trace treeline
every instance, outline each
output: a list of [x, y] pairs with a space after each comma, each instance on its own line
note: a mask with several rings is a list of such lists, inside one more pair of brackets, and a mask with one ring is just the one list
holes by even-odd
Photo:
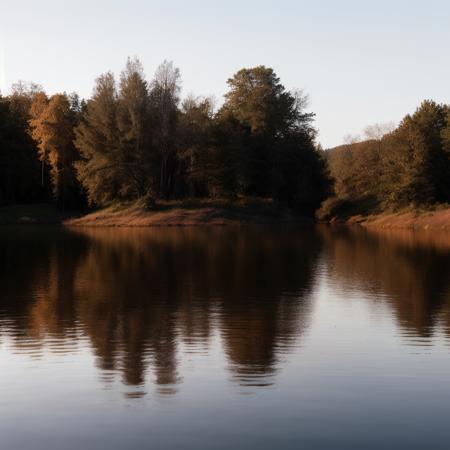
[[365, 130], [365, 141], [357, 138], [347, 140], [347, 144], [327, 151], [328, 166], [334, 182], [334, 195], [324, 203], [318, 213], [319, 217], [325, 219], [355, 214], [379, 213], [388, 210], [427, 208], [434, 205], [450, 203], [450, 105], [440, 104], [433, 101], [424, 101], [412, 115], [407, 115], [396, 128], [388, 124], [369, 127]]
[[450, 203], [450, 106], [426, 100], [412, 115], [407, 115], [398, 126], [378, 125], [366, 129], [364, 138], [350, 138], [345, 145], [323, 152], [316, 143], [316, 131], [313, 126], [314, 114], [306, 112], [306, 99], [301, 92], [288, 92], [272, 69], [262, 66], [241, 70], [228, 80], [228, 88], [223, 105], [217, 109], [212, 98], [191, 96], [180, 100], [181, 79], [179, 70], [169, 62], [162, 63], [148, 82], [139, 61], [129, 59], [118, 80], [110, 71], [97, 78], [91, 99], [81, 101], [76, 94], [58, 94], [49, 96], [37, 85], [15, 84], [9, 96], [0, 97], [0, 205], [53, 201], [61, 208], [78, 208], [86, 206], [104, 206], [111, 202], [145, 199], [144, 204], [151, 208], [157, 201], [190, 198], [229, 198], [252, 197], [271, 198], [295, 208], [304, 214], [317, 214], [320, 219]]
[[46, 201], [51, 198], [62, 208], [75, 208], [85, 205], [102, 206], [112, 201], [127, 201], [144, 198], [149, 206], [158, 200], [192, 198], [234, 198], [245, 196], [272, 198], [296, 208], [303, 213], [312, 214], [331, 191], [324, 154], [315, 145], [316, 132], [313, 126], [313, 114], [305, 112], [306, 98], [299, 92], [288, 92], [272, 69], [262, 66], [241, 70], [228, 80], [229, 89], [223, 105], [215, 111], [213, 99], [190, 97], [180, 101], [180, 71], [167, 61], [160, 65], [151, 81], [147, 81], [140, 62], [129, 59], [118, 81], [111, 72], [97, 78], [92, 97], [84, 102], [75, 94], [57, 94], [49, 97], [39, 86], [17, 84], [8, 97], [0, 97], [0, 205]]

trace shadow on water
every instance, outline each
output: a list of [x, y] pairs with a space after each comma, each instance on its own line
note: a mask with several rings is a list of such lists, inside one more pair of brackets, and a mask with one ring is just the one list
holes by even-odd
[[26, 228], [0, 230], [0, 281], [2, 288], [0, 303], [0, 319], [1, 335], [10, 337], [15, 351], [39, 358], [44, 348], [62, 354], [75, 350], [87, 340], [94, 353], [104, 384], [113, 383], [117, 374], [121, 374], [123, 384], [137, 388], [128, 395], [134, 398], [144, 394], [150, 372], [161, 394], [174, 394], [183, 378], [179, 365], [180, 351], [208, 353], [213, 338], [219, 338], [232, 380], [244, 386], [266, 386], [272, 384], [282, 355], [287, 352], [306, 328], [310, 317], [315, 265], [320, 252], [320, 242], [314, 232], [302, 233], [293, 230], [247, 229], [79, 229], [75, 230]]

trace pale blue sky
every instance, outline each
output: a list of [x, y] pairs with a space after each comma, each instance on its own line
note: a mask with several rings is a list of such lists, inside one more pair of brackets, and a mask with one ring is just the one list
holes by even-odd
[[120, 71], [128, 55], [140, 58], [150, 79], [158, 63], [165, 59], [173, 60], [181, 70], [183, 78], [183, 92], [216, 96], [220, 102], [226, 87], [226, 79], [240, 68], [262, 64], [273, 67], [287, 88], [303, 88], [310, 95], [310, 109], [317, 114], [316, 125], [320, 131], [319, 140], [325, 147], [340, 144], [344, 135], [359, 132], [367, 125], [377, 122], [398, 121], [427, 97], [450, 104], [450, 0], [380, 0], [376, 1], [338, 0], [289, 0], [267, 1], [228, 0], [224, 2], [201, 0], [121, 0], [58, 0], [0, 0], [0, 89], [5, 93], [17, 79], [38, 82], [49, 92], [76, 91], [86, 98], [91, 94], [95, 78], [107, 70]]

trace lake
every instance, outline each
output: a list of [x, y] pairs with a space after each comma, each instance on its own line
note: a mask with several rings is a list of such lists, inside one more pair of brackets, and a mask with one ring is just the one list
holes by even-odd
[[7, 450], [136, 449], [446, 449], [450, 446], [450, 234], [323, 227], [293, 229], [281, 228], [65, 229], [33, 227], [0, 228], [0, 448]]

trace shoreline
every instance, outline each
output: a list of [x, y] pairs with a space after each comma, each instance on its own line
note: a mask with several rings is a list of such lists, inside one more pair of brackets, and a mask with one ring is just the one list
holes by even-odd
[[411, 211], [384, 213], [369, 215], [355, 215], [343, 218], [335, 217], [328, 221], [319, 221], [299, 215], [287, 207], [265, 200], [247, 200], [238, 202], [222, 201], [167, 202], [148, 210], [139, 202], [127, 204], [118, 204], [94, 211], [86, 213], [72, 211], [62, 212], [50, 205], [23, 205], [0, 208], [0, 225], [8, 226], [21, 225], [44, 225], [70, 227], [165, 227], [218, 226], [273, 225], [304, 225], [325, 224], [331, 226], [358, 226], [368, 228], [392, 229], [431, 230], [450, 231], [450, 208], [444, 208], [433, 211]]
[[113, 206], [89, 213], [81, 217], [65, 220], [62, 225], [69, 227], [172, 227], [195, 226], [232, 226], [255, 225], [300, 224], [314, 224], [314, 220], [299, 216], [289, 209], [276, 203], [263, 200], [249, 200], [251, 201], [233, 202], [197, 201], [191, 202], [169, 202], [159, 205], [153, 209], [147, 209], [138, 202], [133, 204]]
[[0, 208], [0, 225], [50, 225], [68, 227], [162, 227], [217, 226], [274, 225], [314, 225], [315, 219], [301, 216], [285, 206], [267, 200], [251, 199], [236, 201], [206, 201], [162, 202], [152, 208], [147, 208], [140, 202], [125, 204], [117, 204], [87, 213], [73, 212], [62, 213], [50, 205], [26, 205]]
[[450, 231], [450, 208], [446, 208], [433, 211], [406, 211], [383, 213], [364, 216], [362, 215], [356, 215], [343, 219], [336, 217], [327, 222], [331, 225], [358, 226], [370, 228], [389, 229], [431, 230], [443, 230]]

